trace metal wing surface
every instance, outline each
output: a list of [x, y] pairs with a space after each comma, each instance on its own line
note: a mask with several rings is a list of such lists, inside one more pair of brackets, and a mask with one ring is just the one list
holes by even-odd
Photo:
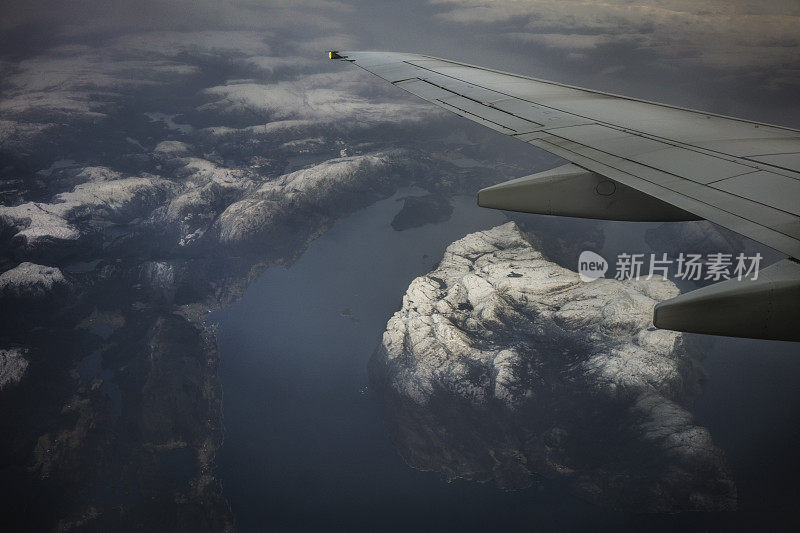
[[381, 52], [332, 52], [332, 58], [344, 59], [429, 102], [502, 133], [514, 137], [571, 161], [575, 165], [730, 229], [793, 257], [800, 257], [800, 131], [584, 89], [422, 55]]

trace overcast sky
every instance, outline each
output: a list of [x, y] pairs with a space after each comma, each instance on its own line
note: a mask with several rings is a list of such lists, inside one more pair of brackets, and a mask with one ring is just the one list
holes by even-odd
[[188, 31], [248, 29], [268, 36], [272, 54], [319, 57], [327, 47], [395, 50], [425, 53], [624, 94], [800, 127], [800, 111], [796, 96], [800, 83], [800, 3], [795, 0], [748, 1], [636, 0], [543, 0], [317, 1], [213, 1], [205, 0], [83, 1], [5, 0], [3, 10], [1, 43], [9, 66], [22, 57], [30, 57], [62, 43], [102, 44], [107, 37], [148, 30]]

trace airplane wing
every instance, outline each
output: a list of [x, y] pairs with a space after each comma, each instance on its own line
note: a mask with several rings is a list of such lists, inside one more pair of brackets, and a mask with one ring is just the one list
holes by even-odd
[[[623, 220], [682, 220], [707, 219], [795, 258], [800, 258], [800, 131], [594, 91], [423, 55], [382, 52], [329, 52], [330, 58], [351, 62], [400, 88], [463, 117], [557, 155], [573, 164], [484, 189], [479, 194], [480, 206], [547, 214]], [[800, 340], [800, 264], [791, 259], [783, 262], [778, 274], [767, 272], [761, 283], [721, 283], [707, 298], [724, 299], [713, 325], [707, 320], [686, 320], [701, 316], [707, 300], [685, 299], [691, 293], [663, 303], [656, 307], [655, 322], [658, 327], [725, 335]], [[739, 292], [758, 293], [771, 312], [763, 325], [746, 307], [754, 301]], [[724, 304], [733, 292], [738, 294], [734, 304]], [[781, 292], [780, 302], [768, 295]]]

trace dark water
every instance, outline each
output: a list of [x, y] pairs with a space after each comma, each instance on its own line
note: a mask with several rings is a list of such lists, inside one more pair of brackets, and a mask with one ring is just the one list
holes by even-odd
[[800, 343], [726, 338], [719, 338], [703, 362], [709, 377], [693, 410], [700, 424], [708, 428], [717, 443], [725, 452], [737, 485], [740, 511], [736, 524], [740, 526], [765, 527], [768, 523], [779, 530], [797, 530], [788, 526], [800, 526], [800, 514], [796, 511], [800, 505]]
[[[438, 474], [413, 470], [402, 461], [385, 434], [374, 395], [367, 387], [366, 365], [392, 313], [397, 310], [410, 280], [433, 269], [448, 244], [464, 235], [506, 221], [501, 214], [476, 207], [473, 198], [457, 197], [453, 216], [448, 222], [397, 232], [389, 226], [402, 204], [396, 199], [417, 191], [403, 190], [393, 197], [353, 214], [311, 244], [299, 261], [289, 269], [269, 268], [249, 289], [238, 303], [209, 317], [219, 324], [218, 339], [221, 356], [226, 440], [217, 458], [217, 471], [242, 531], [365, 527], [379, 530], [421, 527], [432, 529], [641, 530], [705, 529], [716, 526], [736, 527], [742, 514], [691, 514], [664, 516], [621, 515], [585, 503], [551, 482], [539, 481], [525, 491], [507, 492], [473, 482], [444, 483]], [[753, 351], [763, 351], [764, 343], [720, 342], [706, 361], [711, 378], [696, 406], [698, 415], [729, 454], [736, 476], [749, 485], [770, 484], [769, 475], [780, 471], [781, 483], [798, 471], [793, 451], [798, 449], [796, 385], [800, 376], [800, 359], [794, 347], [768, 343], [768, 365], [761, 365]], [[773, 508], [770, 513], [749, 511], [746, 518], [753, 523], [789, 517]], [[763, 510], [763, 493], [739, 488], [748, 504]], [[777, 457], [765, 457], [777, 438], [781, 442]], [[781, 472], [779, 456], [794, 461]], [[799, 493], [795, 489], [780, 501], [783, 506]], [[757, 424], [760, 430], [740, 431], [747, 424]], [[762, 459], [750, 463], [756, 452]]]

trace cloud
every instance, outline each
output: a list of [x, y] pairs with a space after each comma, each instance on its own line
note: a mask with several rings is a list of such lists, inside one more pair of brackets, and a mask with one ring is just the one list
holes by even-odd
[[800, 3], [777, 0], [756, 3], [745, 0], [715, 0], [700, 2], [688, 0], [657, 0], [645, 2], [638, 0], [608, 0], [601, 2], [582, 0], [431, 0], [431, 4], [442, 9], [436, 16], [441, 20], [459, 24], [490, 29], [500, 26], [507, 30], [500, 33], [511, 39], [566, 51], [589, 50], [605, 45], [621, 44], [651, 51], [668, 61], [697, 62], [723, 68], [770, 64], [775, 65], [796, 62], [800, 45], [797, 29], [800, 25]]
[[[292, 120], [304, 120], [323, 123], [348, 121], [356, 125], [372, 125], [382, 122], [402, 122], [424, 119], [437, 112], [432, 106], [419, 102], [404, 102], [401, 93], [395, 89], [390, 99], [379, 100], [380, 93], [376, 94], [374, 86], [380, 82], [361, 72], [346, 71], [339, 73], [321, 73], [304, 76], [296, 80], [265, 84], [251, 82], [231, 83], [206, 89], [204, 93], [212, 101], [201, 106], [199, 110], [230, 114], [252, 113], [264, 117], [270, 122]], [[386, 87], [381, 85], [379, 90], [385, 96]]]
[[635, 39], [635, 36], [600, 34], [585, 35], [577, 34], [541, 33], [512, 32], [505, 35], [513, 39], [546, 47], [571, 51], [576, 51], [591, 50], [603, 45], [618, 42]]
[[358, 41], [355, 36], [342, 33], [335, 33], [337, 34], [326, 35], [314, 38], [304, 39], [295, 43], [295, 47], [298, 52], [315, 57], [325, 57], [324, 51], [332, 49], [339, 50], [353, 49], [357, 47]]
[[626, 68], [624, 65], [614, 65], [605, 68], [600, 71], [600, 75], [607, 76], [615, 75], [619, 73], [624, 72]]
[[104, 33], [111, 31], [133, 32], [147, 30], [194, 30], [199, 28], [226, 30], [247, 28], [260, 31], [287, 27], [330, 30], [335, 24], [334, 15], [349, 12], [352, 8], [346, 3], [326, 0], [141, 0], [137, 2], [97, 0], [84, 0], [80, 2], [61, 0], [5, 0], [3, 16], [0, 20], [0, 28], [9, 29], [23, 25], [40, 24], [67, 36]]
[[307, 70], [315, 68], [319, 71], [323, 60], [315, 60], [307, 57], [297, 56], [280, 57], [272, 56], [253, 56], [240, 59], [238, 62], [245, 67], [249, 67], [255, 70], [262, 75], [270, 76], [279, 71], [294, 71]]
[[[133, 33], [101, 41], [94, 46], [69, 44], [52, 48], [41, 54], [13, 64], [8, 62], [2, 64], [4, 87], [0, 101], [0, 114], [5, 118], [23, 119], [32, 115], [40, 118], [43, 114], [53, 119], [74, 118], [94, 119], [104, 117], [106, 109], [124, 94], [141, 87], [178, 82], [201, 71], [198, 64], [209, 58], [231, 61], [250, 68], [261, 74], [272, 74], [277, 70], [292, 71], [329, 68], [329, 64], [322, 59], [324, 37], [303, 41], [284, 41], [279, 44], [298, 50], [316, 49], [318, 61], [302, 56], [279, 57], [274, 54], [268, 41], [277, 42], [278, 38], [269, 31], [153, 31]], [[0, 135], [6, 136], [21, 132], [7, 121], [0, 129]], [[336, 34], [331, 41], [353, 45], [353, 39]]]
[[198, 72], [197, 67], [157, 55], [148, 57], [113, 46], [107, 47], [102, 46], [96, 47], [69, 45], [54, 48], [41, 55], [21, 61], [5, 77], [5, 88], [0, 105], [0, 111], [5, 116], [19, 117], [33, 112], [75, 116], [81, 115], [85, 118], [101, 117], [105, 107], [123, 92], [132, 88], [171, 82]]
[[270, 47], [267, 41], [275, 38], [271, 32], [257, 31], [230, 31], [208, 30], [206, 31], [154, 31], [128, 34], [110, 41], [109, 46], [116, 50], [131, 54], [142, 54], [148, 57], [159, 56], [173, 58], [185, 54], [200, 56], [206, 55], [221, 56], [240, 56], [269, 55]]

